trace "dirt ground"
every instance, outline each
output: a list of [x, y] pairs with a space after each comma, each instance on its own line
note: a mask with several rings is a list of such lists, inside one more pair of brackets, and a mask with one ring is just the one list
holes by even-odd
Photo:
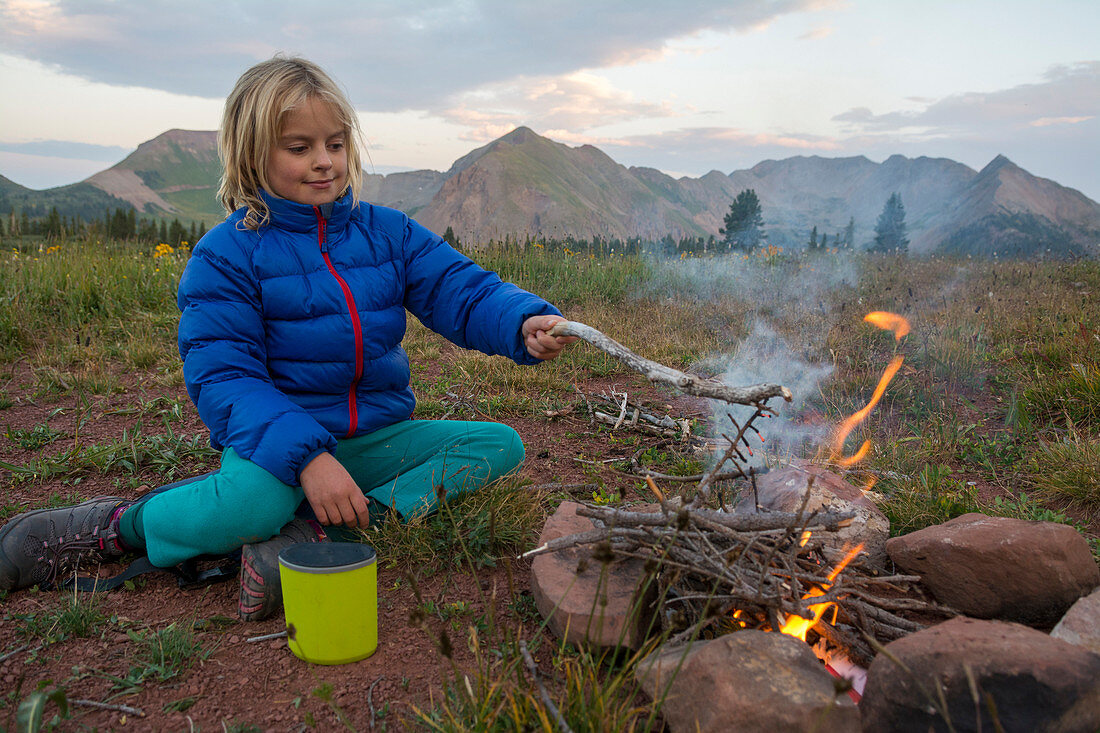
[[[251, 638], [285, 630], [283, 615], [263, 622], [243, 623], [236, 616], [238, 580], [194, 590], [180, 590], [174, 578], [163, 572], [141, 576], [131, 590], [122, 589], [100, 596], [100, 609], [119, 623], [107, 625], [103, 637], [73, 638], [50, 644], [21, 632], [18, 616], [60, 607], [68, 600], [63, 593], [18, 590], [0, 601], [0, 725], [11, 725], [15, 704], [40, 685], [64, 685], [68, 701], [86, 700], [141, 709], [143, 715], [76, 705], [61, 730], [220, 730], [235, 724], [279, 731], [352, 727], [357, 730], [403, 729], [396, 721], [411, 716], [414, 706], [429, 708], [458, 670], [472, 670], [473, 663], [466, 642], [468, 620], [493, 613], [497, 626], [531, 640], [540, 624], [529, 595], [529, 562], [515, 561], [473, 574], [466, 572], [439, 573], [418, 581], [420, 596], [439, 605], [466, 601], [471, 613], [449, 622], [430, 615], [425, 626], [412, 626], [409, 614], [418, 604], [402, 563], [379, 558], [379, 644], [376, 654], [359, 662], [337, 666], [308, 665], [291, 654], [284, 639], [253, 642]], [[80, 403], [75, 397], [34, 397], [35, 374], [19, 363], [2, 391], [15, 404], [0, 412], [0, 426], [6, 431], [27, 430], [44, 423], [68, 436], [37, 450], [20, 449], [12, 440], [0, 440], [0, 461], [20, 466], [40, 456], [61, 453], [77, 438], [83, 445], [116, 440], [136, 423], [133, 406], [162, 396], [183, 404], [182, 418], [169, 423], [179, 437], [207, 435], [183, 389], [158, 387], [152, 375], [132, 376], [122, 392]], [[528, 452], [523, 475], [533, 483], [582, 484], [589, 480], [577, 456], [593, 458], [628, 456], [633, 449], [616, 449], [594, 433], [586, 417], [569, 415], [551, 421], [537, 416], [504, 420], [522, 435]], [[119, 681], [133, 666], [133, 646], [125, 631], [160, 630], [171, 624], [196, 624], [195, 637], [210, 654], [182, 675], [164, 682], [145, 681], [136, 692], [125, 692]], [[9, 482], [2, 503], [9, 515], [50, 499], [71, 503], [101, 494], [132, 498], [162, 482], [156, 474], [115, 474], [84, 476], [75, 485], [62, 480]], [[593, 393], [614, 384], [648, 400], [669, 400], [677, 416], [689, 416], [700, 406], [657, 391], [639, 380], [591, 380], [580, 388]], [[440, 653], [439, 638], [444, 630], [454, 643], [454, 665]], [[629, 495], [638, 480], [623, 476], [617, 487]], [[204, 470], [197, 465], [183, 467], [176, 479]], [[147, 416], [143, 433], [164, 432]], [[116, 573], [121, 566], [99, 568], [100, 576]], [[545, 646], [540, 660], [550, 673]], [[48, 721], [56, 710], [51, 705], [45, 713]]]

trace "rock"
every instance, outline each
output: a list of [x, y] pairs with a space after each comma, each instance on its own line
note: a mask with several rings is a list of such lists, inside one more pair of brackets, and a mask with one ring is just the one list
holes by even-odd
[[[616, 559], [606, 563], [593, 559], [591, 548], [572, 548], [536, 556], [532, 562], [532, 595], [541, 614], [547, 619], [549, 628], [560, 638], [574, 644], [589, 643], [601, 647], [622, 646], [638, 650], [654, 620], [653, 606], [657, 584], [645, 573], [644, 562], [637, 559]], [[575, 513], [580, 504], [564, 501], [547, 521], [539, 540], [540, 545], [558, 537], [594, 529], [592, 521]]]
[[[947, 712], [955, 731], [997, 730], [988, 708], [993, 705], [1001, 731], [1096, 731], [1100, 725], [1100, 656], [1016, 623], [958, 618], [891, 642], [872, 662], [860, 707], [864, 731], [889, 731], [900, 733], [948, 730], [942, 715], [936, 710], [937, 684], [942, 687]], [[968, 669], [980, 696], [977, 703], [972, 695]]]
[[[759, 477], [757, 481], [757, 497], [762, 508], [774, 511], [797, 512], [802, 505], [803, 497], [812, 476], [811, 496], [806, 505], [806, 511], [853, 511], [857, 514], [851, 524], [828, 536], [822, 535], [823, 551], [830, 560], [839, 561], [849, 548], [859, 543], [864, 543], [863, 562], [876, 566], [882, 566], [886, 558], [885, 546], [889, 533], [889, 520], [862, 491], [841, 477], [823, 467], [806, 463], [772, 471]], [[754, 495], [750, 492], [737, 503], [735, 513], [747, 513], [755, 510]]]
[[1089, 595], [1076, 601], [1051, 632], [1052, 637], [1086, 648], [1095, 653], [1100, 654], [1100, 588]]
[[860, 729], [859, 712], [846, 693], [838, 693], [832, 677], [804, 642], [784, 634], [747, 630], [672, 649], [661, 649], [642, 660], [636, 673], [641, 686], [652, 699], [660, 701], [661, 714], [673, 733], [680, 731], [726, 733], [730, 731], [856, 731]]
[[889, 540], [885, 548], [893, 562], [906, 572], [921, 575], [923, 583], [937, 600], [968, 616], [1014, 621], [1046, 629], [1055, 624], [1076, 600], [1100, 585], [1100, 571], [1092, 558], [1087, 541], [1073, 528], [1062, 524], [993, 517], [974, 513], [961, 516], [944, 523]]

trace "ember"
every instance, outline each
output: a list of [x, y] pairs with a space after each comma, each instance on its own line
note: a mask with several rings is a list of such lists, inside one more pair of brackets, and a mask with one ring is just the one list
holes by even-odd
[[[809, 610], [813, 611], [813, 617], [789, 616], [778, 630], [782, 633], [794, 636], [806, 642], [807, 632], [816, 625], [831, 606], [834, 611], [834, 624], [836, 617], [836, 608], [834, 603], [820, 603], [810, 605]], [[821, 596], [825, 593], [839, 574], [863, 549], [864, 545], [860, 544], [850, 550], [835, 568], [828, 575], [828, 583], [822, 586], [813, 588], [804, 596], [803, 600]]]

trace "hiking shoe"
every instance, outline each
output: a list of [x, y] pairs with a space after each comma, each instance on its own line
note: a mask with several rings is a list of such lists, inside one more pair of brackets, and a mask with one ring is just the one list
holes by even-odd
[[44, 590], [59, 586], [85, 560], [101, 562], [121, 557], [125, 552], [118, 538], [118, 517], [128, 502], [118, 497], [98, 497], [74, 506], [29, 511], [16, 516], [0, 529], [0, 590], [7, 591], [38, 585]]
[[259, 621], [268, 618], [282, 608], [282, 593], [278, 557], [280, 552], [287, 547], [300, 543], [329, 541], [320, 524], [315, 521], [296, 518], [282, 528], [281, 533], [263, 542], [243, 545], [241, 552], [240, 587], [238, 613], [243, 621]]

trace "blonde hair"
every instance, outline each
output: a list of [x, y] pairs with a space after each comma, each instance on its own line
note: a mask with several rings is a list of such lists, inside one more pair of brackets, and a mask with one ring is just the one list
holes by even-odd
[[345, 129], [347, 158], [347, 184], [357, 205], [362, 179], [359, 125], [357, 115], [344, 93], [331, 77], [313, 63], [301, 58], [277, 56], [252, 67], [243, 73], [227, 98], [218, 137], [218, 148], [224, 166], [217, 196], [228, 214], [243, 206], [248, 209], [242, 223], [245, 228], [256, 230], [268, 221], [269, 212], [259, 193], [261, 187], [271, 193], [268, 176], [268, 157], [281, 132], [285, 115], [311, 98], [326, 102]]

